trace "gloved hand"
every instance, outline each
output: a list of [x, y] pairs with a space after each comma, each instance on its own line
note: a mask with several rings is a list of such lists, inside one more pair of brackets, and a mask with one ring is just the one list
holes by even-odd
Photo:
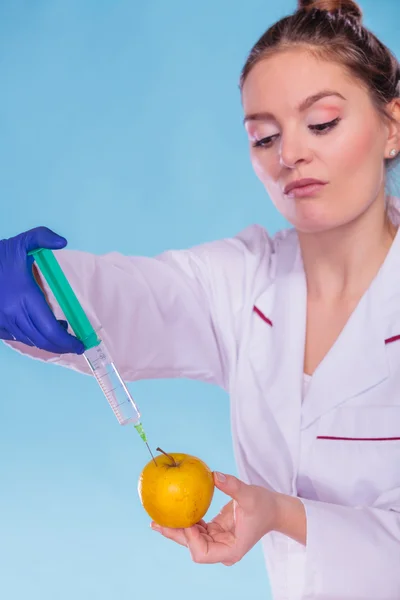
[[32, 256], [28, 256], [28, 252], [39, 248], [60, 249], [66, 246], [67, 240], [45, 227], [38, 227], [9, 239], [0, 240], [0, 339], [7, 340], [15, 340], [57, 354], [70, 353], [81, 354], [85, 351], [82, 342], [66, 331], [67, 325], [66, 321], [58, 321], [48, 305], [44, 295], [34, 278], [32, 267], [34, 261]]

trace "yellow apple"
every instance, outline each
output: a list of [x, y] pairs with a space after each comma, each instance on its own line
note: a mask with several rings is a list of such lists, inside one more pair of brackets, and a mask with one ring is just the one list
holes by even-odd
[[162, 453], [149, 462], [142, 471], [139, 478], [138, 491], [141, 502], [148, 515], [160, 526], [175, 528], [183, 528], [190, 527], [202, 519], [210, 506], [214, 491], [214, 484], [213, 473], [201, 459], [187, 454], [179, 453], [173, 453], [167, 454], [159, 448], [156, 449]]

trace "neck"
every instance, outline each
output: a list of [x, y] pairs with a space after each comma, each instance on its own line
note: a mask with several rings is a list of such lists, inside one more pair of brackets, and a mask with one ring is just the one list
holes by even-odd
[[303, 262], [307, 280], [308, 296], [320, 300], [334, 301], [339, 299], [344, 300], [351, 300], [359, 298], [369, 286], [385, 259], [396, 233], [396, 227], [388, 220], [384, 208], [384, 198], [380, 201], [376, 200], [364, 214], [352, 222], [330, 231], [321, 233], [298, 233]]

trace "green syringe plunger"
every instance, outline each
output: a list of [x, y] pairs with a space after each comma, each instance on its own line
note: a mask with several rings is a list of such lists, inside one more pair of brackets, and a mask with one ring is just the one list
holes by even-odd
[[99, 338], [73, 290], [53, 252], [47, 249], [40, 249], [30, 252], [63, 312], [72, 330], [76, 336], [85, 345], [85, 351], [83, 355], [92, 372], [99, 384], [118, 421], [122, 425], [133, 424], [140, 437], [146, 444], [153, 459], [154, 457], [150, 449], [141, 421], [141, 416], [137, 406], [119, 373], [104, 342]]

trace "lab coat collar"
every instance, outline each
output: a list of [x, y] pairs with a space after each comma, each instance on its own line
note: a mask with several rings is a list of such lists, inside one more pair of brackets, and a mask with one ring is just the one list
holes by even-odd
[[296, 483], [298, 451], [300, 441], [302, 380], [305, 334], [306, 298], [306, 285], [304, 271], [301, 264], [296, 234], [292, 230], [285, 238], [279, 240], [279, 246], [273, 260], [272, 273], [273, 280], [267, 288], [257, 299], [255, 305], [255, 342], [252, 347], [251, 359], [265, 394], [265, 402], [273, 418], [270, 430], [265, 443], [271, 446], [266, 453], [273, 458], [274, 468], [269, 470], [265, 476], [273, 488], [289, 494], [296, 492]]
[[375, 284], [365, 293], [334, 344], [318, 366], [312, 377], [304, 403], [302, 415], [302, 429], [306, 428], [325, 413], [343, 403], [347, 400], [358, 395], [386, 379], [389, 373], [385, 349], [384, 328], [380, 312], [379, 291]]
[[393, 273], [400, 273], [400, 235], [398, 231], [386, 258], [377, 275], [353, 312], [337, 340], [314, 372], [303, 407], [301, 423], [303, 429], [309, 426], [323, 414], [384, 381], [390, 375], [385, 342], [387, 330], [387, 322], [386, 315], [388, 302], [393, 292], [397, 295], [400, 291], [400, 277], [393, 278]]
[[[389, 374], [385, 343], [387, 328], [385, 313], [389, 297], [400, 293], [400, 229], [379, 272], [354, 311], [334, 344], [317, 368], [312, 377], [306, 398], [302, 406], [302, 385], [306, 323], [306, 284], [300, 249], [296, 238], [296, 251], [291, 243], [292, 235], [287, 238], [286, 245], [292, 245], [292, 264], [290, 271], [280, 274], [278, 268], [273, 285], [256, 301], [256, 307], [272, 321], [271, 333], [276, 354], [280, 358], [278, 369], [276, 360], [271, 360], [270, 367], [276, 368], [276, 377], [270, 378], [273, 383], [269, 396], [269, 401], [286, 404], [284, 411], [282, 405], [277, 413], [281, 416], [282, 431], [293, 428], [285, 420], [290, 420], [294, 425], [300, 414], [300, 428], [305, 429], [327, 412], [386, 379]], [[291, 259], [289, 254], [285, 261]]]

